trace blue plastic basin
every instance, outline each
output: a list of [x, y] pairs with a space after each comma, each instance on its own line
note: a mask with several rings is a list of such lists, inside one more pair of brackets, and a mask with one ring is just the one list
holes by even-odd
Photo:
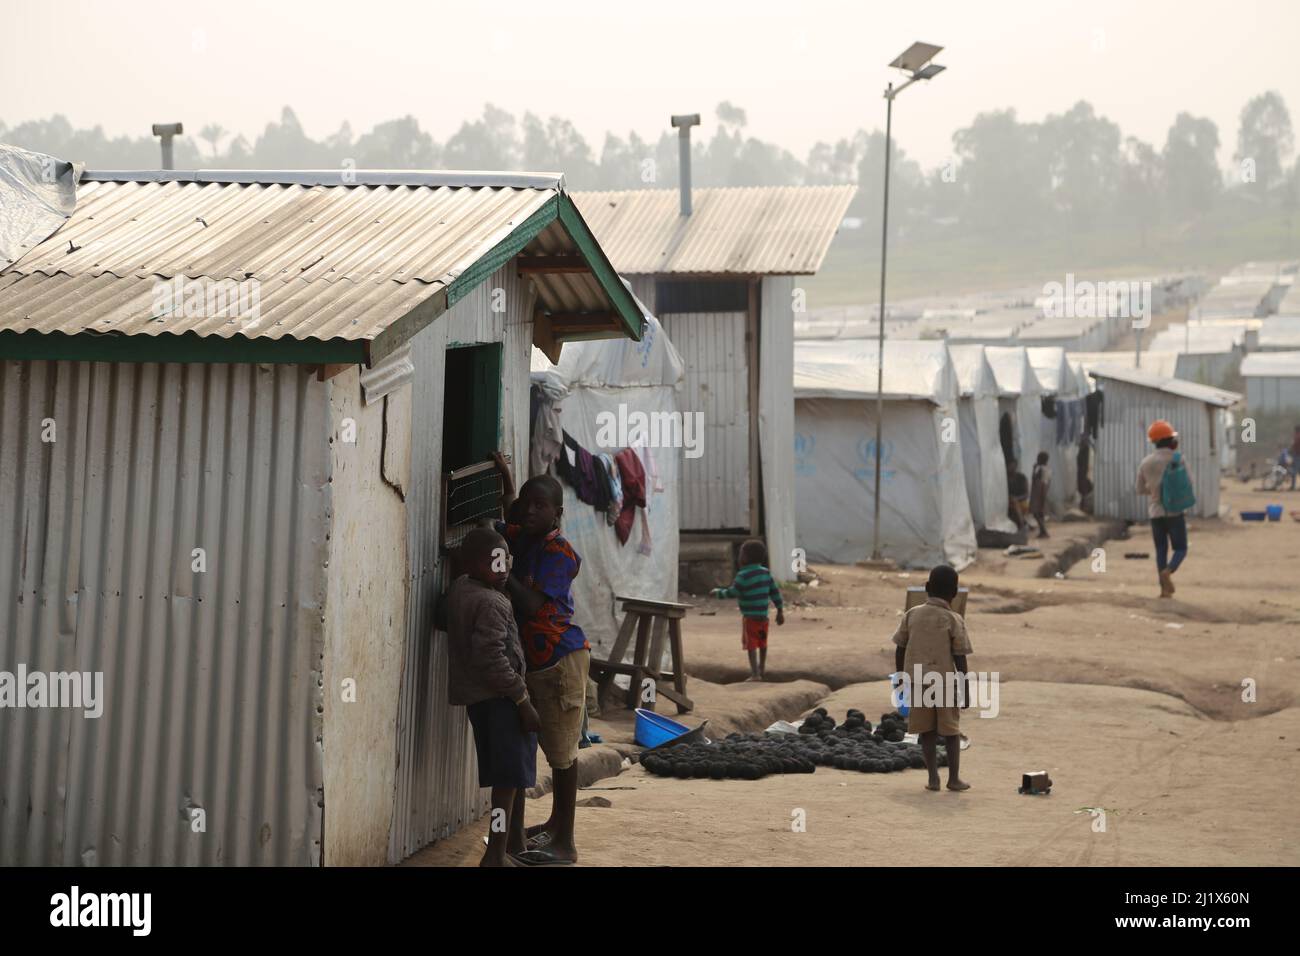
[[637, 744], [646, 748], [655, 747], [688, 733], [690, 728], [668, 718], [647, 710], [639, 708], [635, 710], [635, 726], [634, 739]]
[[1269, 521], [1280, 521], [1283, 513], [1283, 505], [1279, 505], [1271, 504], [1266, 506], [1266, 513]]
[[1261, 522], [1266, 520], [1267, 515], [1267, 511], [1241, 511], [1241, 519], [1244, 521], [1252, 521]]

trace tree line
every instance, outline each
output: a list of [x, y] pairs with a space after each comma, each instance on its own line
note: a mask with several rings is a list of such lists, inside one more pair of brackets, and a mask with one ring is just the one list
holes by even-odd
[[[943, 232], [1029, 236], [1065, 229], [1080, 231], [1119, 227], [1145, 232], [1161, 224], [1189, 222], [1218, 213], [1226, 203], [1247, 210], [1285, 209], [1289, 220], [1300, 203], [1300, 163], [1294, 159], [1294, 134], [1288, 108], [1279, 93], [1269, 91], [1252, 98], [1241, 111], [1231, 167], [1219, 167], [1220, 130], [1210, 119], [1180, 112], [1158, 146], [1127, 135], [1085, 101], [1036, 122], [1021, 121], [1013, 108], [984, 112], [953, 134], [950, 160], [926, 171], [895, 142], [891, 159], [891, 219], [902, 237], [919, 238]], [[317, 140], [307, 135], [289, 106], [252, 141], [213, 123], [175, 140], [177, 168], [415, 168], [552, 170], [563, 172], [572, 190], [674, 187], [677, 180], [677, 134], [667, 129], [654, 141], [607, 132], [598, 154], [569, 120], [526, 113], [520, 118], [490, 104], [440, 144], [410, 115], [380, 123], [358, 136], [346, 122], [333, 134]], [[862, 186], [849, 213], [869, 223], [879, 222], [884, 153], [883, 132], [861, 130], [834, 143], [817, 143], [803, 160], [781, 146], [748, 135], [745, 110], [723, 101], [693, 143], [693, 180], [699, 187], [857, 183]], [[102, 168], [149, 169], [158, 166], [159, 146], [154, 136], [107, 136], [100, 127], [76, 129], [61, 115], [7, 127], [0, 121], [0, 141]]]

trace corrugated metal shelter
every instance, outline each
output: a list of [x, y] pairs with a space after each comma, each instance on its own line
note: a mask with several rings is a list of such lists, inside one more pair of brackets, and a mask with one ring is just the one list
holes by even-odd
[[[448, 705], [445, 638], [432, 625], [447, 546], [459, 530], [494, 507], [493, 488], [461, 473], [499, 448], [522, 463], [527, 453], [529, 353], [535, 342], [553, 348], [567, 337], [641, 334], [642, 315], [587, 228], [556, 174], [249, 172], [87, 173], [71, 219], [0, 275], [0, 496], [16, 505], [0, 512], [0, 667], [103, 673], [102, 716], [55, 708], [9, 711], [0, 729], [0, 864], [383, 864], [451, 832], [484, 811], [464, 710]], [[234, 308], [209, 296], [226, 281], [261, 293]]]
[[[926, 568], [942, 562], [962, 569], [976, 558], [976, 540], [966, 488], [958, 413], [959, 388], [956, 372], [943, 341], [886, 341], [882, 394], [879, 548], [882, 555], [903, 567]], [[794, 386], [796, 417], [796, 502], [801, 544], [811, 559], [847, 564], [871, 556], [873, 537], [879, 344], [869, 341], [799, 341], [795, 347]]]
[[1103, 349], [1108, 343], [1110, 336], [1110, 320], [1106, 318], [1045, 318], [1020, 330], [1016, 342], [1027, 347], [1057, 347], [1073, 351], [1091, 351]]
[[1156, 376], [1137, 370], [1106, 366], [1091, 370], [1098, 391], [1104, 392], [1104, 409], [1095, 451], [1094, 472], [1094, 513], [1099, 516], [1141, 522], [1148, 520], [1147, 499], [1136, 492], [1137, 465], [1154, 449], [1146, 435], [1150, 423], [1160, 418], [1171, 422], [1180, 435], [1180, 450], [1190, 472], [1198, 502], [1192, 513], [1203, 518], [1219, 515], [1222, 445], [1227, 439], [1229, 409], [1243, 398], [1239, 394], [1178, 379]]
[[1245, 381], [1247, 410], [1256, 413], [1292, 411], [1300, 410], [1300, 351], [1278, 352], [1256, 353], [1246, 356], [1242, 363], [1241, 374]]
[[801, 296], [794, 277], [816, 273], [854, 195], [856, 186], [696, 188], [685, 198], [675, 189], [577, 193], [574, 198], [619, 272], [628, 277], [637, 296], [660, 321], [687, 366], [681, 408], [705, 414], [705, 452], [698, 458], [683, 460], [680, 487], [681, 530], [733, 539], [764, 537], [778, 578], [796, 545], [793, 488], [794, 403], [791, 388], [795, 316]]
[[1179, 354], [1176, 377], [1212, 387], [1218, 387], [1233, 380], [1239, 369], [1240, 361], [1245, 349], [1245, 330], [1241, 327], [1185, 323], [1172, 323], [1153, 338], [1151, 344], [1151, 352], [1171, 352]]
[[958, 381], [959, 395], [958, 407], [961, 430], [961, 444], [964, 474], [973, 523], [977, 530], [986, 529], [1011, 533], [1017, 529], [1007, 515], [1008, 491], [1006, 460], [1000, 445], [998, 427], [999, 416], [997, 382], [985, 355], [985, 347], [980, 345], [949, 345], [949, 352]]

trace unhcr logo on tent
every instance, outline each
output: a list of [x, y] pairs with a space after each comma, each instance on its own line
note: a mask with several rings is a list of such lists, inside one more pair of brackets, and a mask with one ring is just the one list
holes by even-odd
[[[862, 466], [854, 469], [853, 473], [856, 479], [865, 486], [872, 487], [875, 481], [875, 455], [876, 443], [874, 438], [860, 440], [856, 447], [857, 454]], [[885, 466], [891, 463], [894, 449], [893, 441], [884, 441], [881, 446], [880, 462], [882, 483], [891, 482], [896, 476], [896, 471]]]
[[156, 282], [152, 290], [151, 318], [159, 322], [171, 317], [204, 319], [225, 318], [232, 322], [239, 318], [256, 322], [260, 317], [260, 281], [252, 278], [239, 281], [232, 279], [189, 278], [177, 276], [168, 280]]
[[1148, 281], [1127, 280], [1094, 282], [1086, 280], [1076, 281], [1074, 273], [1067, 273], [1064, 284], [1052, 280], [1043, 285], [1044, 316], [1048, 318], [1131, 318], [1134, 328], [1146, 328], [1150, 323], [1152, 304], [1152, 283]]
[[817, 470], [811, 460], [815, 446], [815, 436], [805, 432], [796, 432], [794, 438], [795, 473], [799, 475], [812, 475]]
[[647, 412], [629, 409], [625, 403], [619, 403], [617, 412], [603, 411], [596, 414], [596, 444], [603, 448], [615, 449], [644, 446], [652, 448], [682, 448], [687, 459], [698, 459], [703, 453], [702, 445], [704, 412]]

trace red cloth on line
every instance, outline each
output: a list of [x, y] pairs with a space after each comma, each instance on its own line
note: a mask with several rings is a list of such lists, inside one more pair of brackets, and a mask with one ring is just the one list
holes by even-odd
[[619, 470], [623, 493], [623, 506], [614, 525], [616, 534], [621, 545], [625, 545], [630, 535], [637, 507], [645, 508], [646, 504], [646, 481], [644, 469], [637, 453], [632, 448], [624, 448], [613, 457]]

